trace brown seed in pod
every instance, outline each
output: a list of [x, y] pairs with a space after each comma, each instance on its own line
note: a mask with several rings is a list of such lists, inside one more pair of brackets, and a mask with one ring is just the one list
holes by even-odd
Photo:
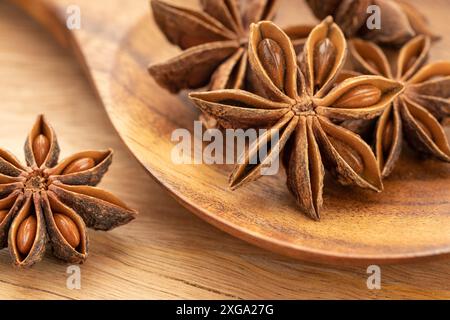
[[364, 165], [363, 161], [361, 157], [357, 152], [342, 141], [338, 139], [332, 137], [328, 137], [333, 146], [344, 160], [356, 173], [360, 174], [362, 173], [364, 169]]
[[315, 48], [314, 58], [314, 66], [315, 84], [317, 87], [321, 87], [327, 79], [335, 63], [336, 57], [336, 49], [334, 45], [329, 38], [325, 38], [318, 43]]
[[29, 253], [34, 242], [36, 236], [37, 226], [37, 218], [33, 215], [31, 215], [27, 218], [20, 224], [17, 235], [17, 247], [20, 253], [25, 256]]
[[64, 169], [63, 174], [70, 174], [83, 171], [88, 170], [94, 167], [95, 166], [95, 162], [93, 158], [87, 157], [86, 158], [82, 158], [74, 161], [71, 163]]
[[57, 164], [60, 150], [54, 130], [48, 123], [46, 119], [43, 115], [40, 115], [31, 130], [28, 136], [24, 147], [26, 163], [30, 167], [34, 166], [50, 168]]
[[382, 94], [381, 90], [373, 85], [367, 84], [365, 85], [357, 86], [347, 92], [343, 95], [335, 102], [334, 106], [338, 108], [357, 108], [370, 106], [376, 104], [380, 99]]
[[80, 243], [80, 234], [77, 225], [67, 216], [63, 214], [59, 213], [54, 213], [54, 219], [57, 226], [64, 238], [73, 248], [77, 248]]
[[41, 192], [41, 203], [46, 221], [47, 228], [53, 253], [57, 257], [67, 262], [74, 263], [82, 263], [86, 260], [88, 253], [88, 237], [86, 227], [83, 221], [77, 212], [66, 206], [50, 192]]
[[42, 134], [40, 134], [34, 139], [33, 144], [33, 151], [37, 166], [41, 166], [42, 165], [46, 158], [50, 148], [50, 142], [48, 138]]
[[93, 186], [98, 184], [103, 176], [107, 171], [112, 162], [113, 150], [107, 150], [105, 151], [86, 151], [75, 154], [65, 159], [54, 167], [46, 170], [46, 173], [50, 184], [54, 181], [59, 181], [65, 184], [74, 185], [91, 185]]
[[286, 63], [285, 58], [283, 52], [281, 48], [274, 40], [270, 39], [263, 39], [258, 46], [258, 55], [261, 62], [265, 70], [276, 86], [281, 90], [283, 90], [285, 78], [286, 67]]

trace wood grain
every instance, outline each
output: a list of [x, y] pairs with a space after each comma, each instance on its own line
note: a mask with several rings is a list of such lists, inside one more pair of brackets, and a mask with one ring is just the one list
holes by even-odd
[[116, 150], [115, 161], [101, 186], [114, 192], [141, 212], [139, 219], [127, 226], [109, 233], [91, 232], [91, 253], [88, 262], [82, 266], [82, 291], [66, 290], [66, 266], [49, 256], [32, 270], [18, 272], [9, 267], [9, 257], [6, 251], [0, 252], [0, 298], [33, 298], [38, 299], [145, 298], [333, 298], [450, 298], [450, 260], [400, 266], [382, 266], [382, 291], [371, 291], [366, 288], [366, 267], [328, 267], [300, 262], [264, 251], [225, 234], [196, 218], [180, 206], [146, 174], [119, 139], [73, 58], [60, 49], [46, 33], [17, 10], [0, 1], [0, 105], [4, 122], [0, 129], [0, 144], [20, 157], [25, 136], [37, 113], [45, 112], [57, 131], [64, 156], [82, 149], [111, 147]]

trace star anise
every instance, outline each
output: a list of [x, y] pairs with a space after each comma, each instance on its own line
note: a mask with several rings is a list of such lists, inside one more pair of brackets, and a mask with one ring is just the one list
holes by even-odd
[[[288, 36], [272, 22], [262, 22], [252, 25], [249, 46], [249, 59], [257, 84], [259, 95], [240, 90], [220, 90], [202, 93], [192, 93], [191, 97], [200, 109], [218, 118], [223, 118], [237, 128], [256, 127], [269, 127], [273, 129], [260, 136], [256, 143], [250, 146], [243, 157], [243, 163], [236, 166], [230, 177], [230, 187], [234, 189], [260, 177], [262, 168], [273, 162], [278, 156], [279, 152], [283, 152], [283, 160], [287, 174], [287, 184], [303, 212], [313, 219], [319, 219], [322, 202], [322, 194], [324, 175], [324, 165], [344, 185], [350, 184], [380, 192], [383, 187], [375, 157], [370, 147], [357, 135], [333, 123], [330, 119], [370, 119], [382, 113], [386, 107], [402, 89], [402, 85], [394, 81], [378, 76], [363, 76], [347, 79], [333, 88], [337, 76], [345, 61], [347, 52], [346, 41], [343, 34], [332, 18], [328, 17], [311, 32], [304, 47], [302, 63], [298, 65], [296, 53]], [[261, 149], [268, 150], [267, 156], [260, 159], [257, 165], [251, 163]], [[280, 137], [274, 143], [272, 140], [273, 132], [278, 132]]]
[[88, 151], [77, 153], [58, 163], [59, 148], [55, 133], [43, 116], [39, 116], [27, 138], [24, 148], [27, 166], [23, 165], [9, 152], [0, 148], [0, 249], [8, 246], [15, 265], [22, 267], [30, 266], [41, 260], [46, 250], [46, 245], [50, 244], [54, 255], [60, 259], [72, 263], [83, 263], [88, 256], [88, 238], [86, 227], [106, 231], [127, 223], [135, 218], [137, 212], [129, 208], [115, 196], [94, 186], [99, 183], [112, 161], [113, 150], [101, 151]]
[[[426, 35], [436, 39], [439, 37], [430, 30], [426, 17], [422, 14], [412, 5], [406, 1], [402, 0], [329, 0], [325, 1], [321, 0], [306, 0], [316, 17], [322, 19], [328, 15], [332, 15], [337, 23], [342, 29], [347, 37], [359, 37], [379, 43], [391, 45], [402, 45], [417, 35]], [[366, 22], [369, 16], [367, 10], [370, 5], [375, 5], [379, 7], [381, 14], [381, 28], [370, 30], [366, 27]]]
[[[154, 17], [157, 24], [169, 41], [184, 50], [181, 54], [165, 62], [150, 65], [148, 70], [157, 83], [171, 92], [176, 93], [183, 89], [195, 89], [208, 85], [210, 90], [225, 89], [243, 89], [247, 87], [248, 56], [247, 49], [249, 27], [251, 23], [263, 20], [271, 20], [274, 16], [280, 0], [201, 0], [202, 11], [197, 11], [169, 4], [159, 0], [152, 0], [151, 4]], [[290, 27], [286, 30], [300, 49], [312, 27], [299, 25]], [[215, 127], [213, 119], [206, 117], [204, 123], [209, 127]]]
[[377, 45], [367, 41], [357, 39], [350, 41], [350, 50], [356, 70], [368, 74], [381, 75], [404, 83], [405, 89], [384, 112], [379, 119], [376, 127], [375, 142], [375, 151], [382, 175], [386, 177], [391, 173], [399, 157], [402, 147], [403, 137], [417, 151], [434, 157], [443, 161], [450, 162], [450, 147], [445, 133], [440, 121], [450, 115], [450, 61], [444, 61], [436, 62], [425, 65], [430, 48], [430, 38], [423, 36], [417, 36], [404, 45], [399, 52], [396, 64], [396, 73], [392, 70], [387, 58], [382, 50]]

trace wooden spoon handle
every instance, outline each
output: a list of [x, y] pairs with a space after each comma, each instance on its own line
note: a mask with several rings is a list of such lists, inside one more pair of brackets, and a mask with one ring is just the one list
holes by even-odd
[[36, 0], [32, 1], [24, 0], [10, 0], [10, 2], [18, 6], [40, 23], [51, 32], [58, 42], [65, 47], [69, 47], [71, 42], [70, 40], [71, 34], [65, 24], [65, 13], [67, 9], [63, 5], [63, 1], [47, 0]]
[[80, 14], [80, 28], [68, 29], [67, 22], [73, 12], [74, 4], [73, 0], [10, 0], [43, 25], [50, 31], [61, 45], [72, 50], [85, 70], [102, 97], [106, 99], [101, 83], [105, 76], [112, 71], [115, 55], [119, 48], [121, 41], [126, 38], [127, 34], [142, 17], [149, 14], [148, 2], [136, 0], [126, 2], [119, 0], [98, 1], [86, 0], [76, 0], [76, 8]]

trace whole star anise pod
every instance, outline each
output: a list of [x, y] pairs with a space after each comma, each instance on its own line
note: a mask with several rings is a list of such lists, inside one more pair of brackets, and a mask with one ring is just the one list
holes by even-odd
[[[169, 4], [159, 0], [152, 0], [151, 3], [154, 19], [169, 41], [184, 50], [182, 54], [166, 62], [153, 64], [149, 68], [150, 73], [160, 85], [175, 93], [183, 89], [194, 89], [202, 87], [209, 83], [210, 90], [230, 88], [244, 88], [247, 68], [247, 53], [248, 33], [250, 24], [262, 20], [271, 20], [275, 14], [279, 0], [201, 0], [202, 12]], [[312, 28], [290, 28], [290, 33], [298, 39], [304, 39]]]
[[[414, 6], [403, 0], [331, 0], [327, 1], [319, 0], [306, 0], [316, 17], [322, 19], [328, 15], [332, 15], [337, 23], [342, 29], [347, 37], [359, 37], [379, 43], [384, 44], [397, 46], [402, 45], [417, 35], [423, 34], [438, 40], [438, 36], [431, 31], [425, 16], [418, 11]], [[366, 23], [369, 16], [367, 10], [370, 5], [375, 5], [379, 7], [381, 15], [380, 19], [381, 29], [368, 30]]]
[[[201, 110], [219, 118], [223, 118], [237, 128], [258, 127], [268, 127], [273, 129], [260, 136], [256, 143], [250, 146], [243, 157], [244, 161], [236, 167], [230, 178], [230, 187], [234, 189], [260, 177], [262, 168], [275, 160], [279, 152], [283, 152], [283, 161], [287, 174], [287, 184], [303, 212], [313, 219], [319, 219], [322, 202], [322, 194], [324, 175], [324, 165], [344, 185], [350, 184], [380, 192], [383, 187], [375, 157], [370, 147], [357, 135], [333, 123], [330, 119], [370, 119], [382, 113], [386, 107], [402, 89], [402, 85], [394, 81], [378, 76], [363, 76], [347, 79], [334, 87], [337, 76], [345, 61], [347, 52], [346, 41], [343, 34], [332, 18], [328, 17], [311, 32], [305, 44], [301, 65], [298, 64], [295, 50], [288, 36], [279, 28], [271, 22], [262, 22], [252, 25], [249, 46], [249, 61], [258, 82], [258, 95], [243, 90], [220, 90], [202, 93], [192, 93], [191, 97]], [[257, 165], [250, 163], [261, 149], [268, 150], [267, 156], [259, 160]], [[273, 132], [279, 132], [279, 140], [272, 142]]]
[[[157, 83], [171, 92], [176, 93], [183, 89], [196, 89], [209, 85], [209, 90], [226, 89], [243, 89], [247, 87], [248, 56], [247, 49], [249, 27], [251, 23], [263, 20], [271, 20], [275, 14], [279, 0], [201, 0], [202, 11], [197, 11], [169, 4], [159, 0], [152, 0], [151, 5], [155, 21], [170, 42], [178, 46], [184, 51], [179, 55], [165, 62], [150, 64], [148, 71]], [[312, 27], [304, 25], [290, 26], [287, 31], [300, 49]], [[203, 119], [207, 127], [215, 127], [216, 123], [206, 115]]]
[[352, 40], [349, 45], [352, 59], [357, 71], [367, 74], [381, 75], [404, 83], [405, 89], [383, 113], [377, 122], [374, 146], [378, 162], [383, 176], [387, 176], [392, 172], [402, 150], [402, 142], [405, 137], [414, 150], [432, 156], [442, 161], [450, 162], [450, 147], [444, 129], [439, 122], [450, 115], [450, 61], [440, 61], [425, 65], [430, 48], [430, 38], [423, 36], [417, 36], [404, 45], [399, 52], [394, 73], [383, 51], [377, 45], [367, 41], [356, 39]]
[[27, 138], [24, 149], [27, 166], [21, 164], [13, 155], [0, 148], [0, 249], [8, 246], [15, 265], [22, 267], [30, 266], [41, 260], [46, 250], [47, 244], [51, 247], [54, 255], [60, 259], [72, 263], [83, 263], [88, 256], [88, 238], [86, 227], [106, 231], [127, 223], [135, 218], [137, 212], [129, 208], [115, 196], [94, 186], [98, 184], [112, 162], [112, 150], [104, 151], [88, 151], [77, 153], [58, 163], [59, 148], [55, 133], [43, 116], [39, 116]]

